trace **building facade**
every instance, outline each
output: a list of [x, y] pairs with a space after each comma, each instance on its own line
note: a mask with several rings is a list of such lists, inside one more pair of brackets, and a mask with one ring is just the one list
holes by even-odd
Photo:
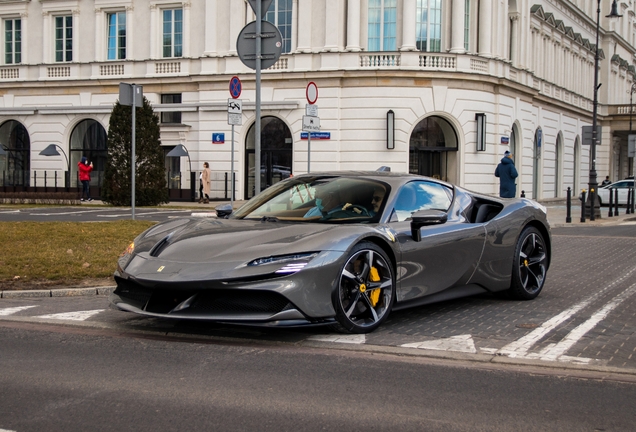
[[[375, 169], [384, 164], [394, 171], [418, 173], [440, 178], [483, 193], [498, 194], [498, 180], [492, 175], [505, 150], [512, 151], [519, 174], [517, 192], [538, 200], [564, 198], [568, 186], [577, 192], [587, 185], [590, 166], [590, 148], [581, 130], [592, 123], [596, 37], [598, 33], [599, 58], [598, 123], [602, 133], [596, 152], [596, 168], [600, 179], [608, 175], [614, 180], [633, 174], [633, 160], [628, 153], [635, 74], [636, 17], [634, 0], [616, 2], [621, 18], [608, 18], [612, 0], [600, 0], [600, 27], [596, 29], [597, 1], [582, 0], [273, 0], [264, 18], [278, 28], [282, 37], [282, 57], [261, 73], [261, 187], [266, 187], [292, 174], [330, 170]], [[0, 157], [3, 185], [27, 185], [64, 176], [66, 170], [76, 179], [77, 163], [84, 154], [96, 163], [94, 182], [100, 182], [106, 161], [108, 122], [113, 105], [119, 98], [119, 82], [139, 84], [161, 120], [161, 143], [167, 153], [181, 143], [189, 152], [192, 169], [186, 158], [165, 158], [169, 179], [188, 189], [190, 169], [199, 171], [206, 160], [219, 184], [235, 165], [237, 199], [254, 195], [256, 87], [255, 72], [242, 63], [237, 52], [237, 39], [244, 26], [256, 19], [248, 0], [0, 0], [3, 35], [0, 71], [0, 141], [7, 155]], [[321, 133], [308, 141], [302, 131], [307, 101], [306, 88], [311, 81], [317, 85]], [[242, 81], [242, 125], [228, 126], [229, 81], [235, 75]], [[41, 156], [40, 151], [54, 143], [66, 153], [58, 157]]]

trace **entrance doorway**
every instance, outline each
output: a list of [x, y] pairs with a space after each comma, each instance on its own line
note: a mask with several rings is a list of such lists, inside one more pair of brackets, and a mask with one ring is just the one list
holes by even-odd
[[455, 175], [457, 171], [456, 153], [458, 149], [458, 140], [455, 130], [447, 120], [437, 116], [430, 116], [420, 121], [411, 134], [409, 145], [409, 173], [423, 175], [451, 182], [456, 182]]
[[[293, 152], [293, 141], [291, 132], [285, 123], [276, 117], [267, 116], [261, 118], [261, 159], [260, 163], [261, 191], [274, 184], [284, 179], [289, 178], [292, 172]], [[246, 142], [246, 177], [244, 194], [245, 200], [255, 196], [255, 126], [253, 123], [248, 132]]]

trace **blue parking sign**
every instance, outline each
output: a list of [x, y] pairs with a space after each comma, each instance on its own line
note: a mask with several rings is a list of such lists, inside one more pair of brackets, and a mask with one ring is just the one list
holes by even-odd
[[223, 144], [225, 141], [225, 134], [223, 133], [213, 133], [212, 136], [212, 143], [215, 144]]

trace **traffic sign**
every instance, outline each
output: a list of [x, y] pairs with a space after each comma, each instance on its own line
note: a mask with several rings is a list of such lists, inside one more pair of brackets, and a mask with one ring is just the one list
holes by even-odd
[[228, 99], [228, 125], [242, 125], [242, 100], [238, 99]]
[[304, 113], [308, 116], [312, 116], [317, 117], [318, 115], [318, 106], [316, 105], [306, 104], [306, 113]]
[[[266, 69], [274, 65], [281, 55], [282, 51], [282, 37], [280, 32], [275, 25], [267, 21], [261, 21], [261, 69]], [[252, 69], [256, 69], [256, 20], [245, 26], [241, 31], [237, 39], [237, 52], [241, 61], [248, 67]]]
[[237, 76], [233, 76], [230, 81], [229, 86], [229, 90], [232, 97], [232, 98], [236, 99], [241, 96], [242, 88], [242, 84], [240, 80]]
[[314, 82], [310, 82], [307, 86], [306, 91], [306, 97], [308, 102], [313, 105], [317, 100], [318, 98], [318, 90], [317, 86]]
[[302, 130], [311, 132], [312, 131], [320, 131], [320, 119], [319, 117], [307, 116], [303, 116], [303, 125]]

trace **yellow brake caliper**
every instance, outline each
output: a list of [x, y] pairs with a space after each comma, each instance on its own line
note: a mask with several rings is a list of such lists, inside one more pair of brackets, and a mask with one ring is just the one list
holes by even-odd
[[[376, 305], [379, 300], [381, 290], [378, 288], [376, 288], [369, 293], [369, 298], [373, 307], [377, 306]], [[379, 282], [380, 280], [379, 272], [378, 272], [377, 268], [373, 267], [371, 267], [369, 276], [369, 280], [372, 282]]]

